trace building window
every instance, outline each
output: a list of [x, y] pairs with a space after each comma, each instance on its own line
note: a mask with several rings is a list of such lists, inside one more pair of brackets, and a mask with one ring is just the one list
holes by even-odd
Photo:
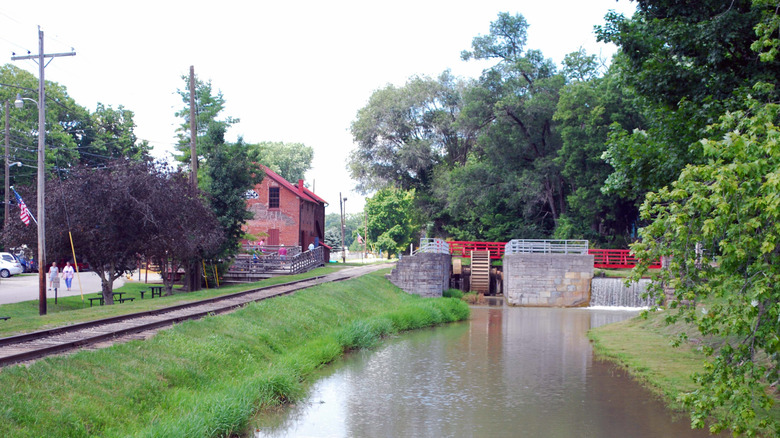
[[270, 187], [269, 190], [269, 208], [279, 208], [280, 206], [280, 194], [279, 187]]

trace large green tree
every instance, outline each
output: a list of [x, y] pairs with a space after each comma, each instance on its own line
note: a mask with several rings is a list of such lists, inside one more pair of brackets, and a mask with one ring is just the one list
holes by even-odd
[[447, 195], [447, 203], [443, 210], [449, 219], [447, 227], [449, 234], [460, 238], [491, 239], [507, 240], [514, 237], [544, 237], [551, 234], [560, 216], [566, 212], [566, 187], [556, 159], [562, 141], [554, 126], [553, 118], [561, 89], [565, 83], [565, 77], [558, 73], [553, 63], [537, 50], [529, 50], [525, 46], [528, 25], [523, 16], [502, 13], [491, 25], [490, 34], [474, 37], [471, 50], [462, 52], [462, 58], [494, 60], [496, 64], [484, 71], [480, 79], [467, 94], [463, 118], [472, 120], [471, 125], [480, 126], [479, 139], [464, 165], [450, 173], [439, 173], [437, 189], [440, 196]]
[[124, 157], [139, 161], [148, 158], [151, 148], [146, 140], [139, 141], [134, 132], [136, 126], [133, 120], [134, 113], [120, 105], [115, 109], [99, 102], [94, 112], [90, 115], [89, 124], [85, 126], [79, 149], [80, 161], [85, 164], [100, 165], [113, 159]]
[[294, 183], [299, 180], [303, 180], [306, 172], [311, 169], [314, 152], [312, 148], [301, 143], [267, 142], [262, 142], [257, 144], [247, 145], [249, 149], [249, 158], [258, 163], [265, 165], [288, 181]]
[[584, 57], [582, 52], [576, 52], [569, 60], [577, 60], [574, 64], [564, 68], [569, 83], [562, 89], [554, 117], [562, 142], [556, 161], [559, 165], [567, 186], [567, 214], [556, 229], [555, 238], [588, 239], [602, 245], [625, 248], [635, 229], [635, 223], [638, 218], [638, 208], [641, 198], [624, 196], [619, 193], [605, 193], [604, 188], [606, 180], [614, 170], [603, 158], [611, 129], [616, 125], [631, 130], [642, 122], [641, 114], [634, 106], [634, 99], [621, 84], [615, 62], [605, 76], [599, 77], [592, 74], [597, 66], [595, 57]]
[[765, 16], [774, 14], [777, 5], [770, 2], [753, 2], [749, 0], [689, 2], [673, 2], [665, 0], [639, 0], [635, 16], [629, 18], [613, 13], [608, 15], [606, 24], [597, 28], [598, 39], [619, 45], [624, 58], [621, 76], [623, 85], [636, 95], [637, 107], [643, 109], [644, 123], [636, 128], [622, 127], [614, 130], [607, 153], [607, 160], [615, 169], [607, 184], [607, 188], [631, 197], [641, 197], [646, 191], [657, 190], [674, 180], [688, 163], [703, 163], [704, 157], [698, 140], [708, 135], [718, 136], [723, 133], [707, 131], [707, 126], [716, 121], [723, 112], [744, 109], [745, 96], [749, 94], [771, 100], [779, 98], [778, 90], [755, 90], [751, 88], [758, 81], [773, 82], [780, 72], [780, 63], [775, 60], [763, 63], [751, 48], [756, 38], [755, 27]]
[[350, 155], [349, 164], [350, 174], [358, 183], [358, 189], [365, 192], [391, 186], [408, 189], [424, 190], [430, 183], [436, 166], [442, 164], [446, 165], [463, 164], [476, 140], [476, 132], [469, 127], [462, 129], [458, 124], [458, 117], [461, 111], [462, 91], [466, 86], [464, 82], [455, 78], [447, 71], [435, 79], [428, 77], [412, 77], [404, 87], [387, 86], [373, 93], [366, 107], [359, 110], [356, 119], [350, 128], [357, 147]]
[[[666, 305], [671, 309], [666, 318], [670, 322], [681, 320], [692, 322], [703, 336], [716, 336], [720, 341], [704, 347], [704, 351], [713, 357], [695, 378], [701, 387], [684, 397], [695, 427], [703, 427], [711, 417], [715, 420], [710, 430], [732, 429], [736, 433], [780, 433], [780, 423], [765, 414], [775, 400], [774, 386], [778, 381], [780, 366], [780, 269], [780, 129], [777, 124], [780, 107], [771, 105], [755, 105], [752, 111], [729, 113], [723, 118], [718, 130], [727, 132], [721, 139], [701, 141], [706, 160], [703, 164], [687, 166], [675, 182], [648, 196], [642, 208], [643, 218], [653, 222], [642, 230], [642, 241], [631, 247], [640, 260], [656, 260], [661, 256], [669, 258], [668, 268], [654, 274], [656, 296], [663, 297], [662, 283], [674, 289]], [[634, 273], [635, 279], [648, 272], [646, 266], [641, 266]]]
[[200, 185], [209, 196], [209, 202], [218, 219], [225, 236], [222, 246], [217, 253], [218, 257], [227, 258], [234, 256], [238, 252], [240, 242], [244, 235], [242, 228], [246, 220], [251, 218], [251, 214], [246, 207], [246, 192], [262, 180], [263, 172], [249, 157], [250, 152], [248, 147], [241, 138], [234, 144], [224, 142], [224, 125], [213, 124], [208, 134], [211, 139], [213, 146], [204, 158], [204, 169]]
[[365, 207], [368, 217], [368, 240], [374, 244], [376, 248], [381, 250], [388, 254], [402, 252], [418, 239], [421, 228], [421, 222], [414, 207], [414, 190], [406, 191], [394, 188], [385, 188], [377, 192], [374, 196], [367, 198]]

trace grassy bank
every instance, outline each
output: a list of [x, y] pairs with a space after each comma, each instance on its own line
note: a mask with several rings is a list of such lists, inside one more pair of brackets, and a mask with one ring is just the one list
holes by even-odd
[[135, 436], [180, 437], [227, 436], [245, 431], [251, 416], [259, 410], [295, 400], [301, 393], [301, 382], [313, 371], [351, 349], [369, 347], [386, 334], [468, 318], [469, 310], [465, 303], [455, 299], [425, 299], [402, 292], [383, 278], [384, 271], [356, 279], [323, 285], [290, 295], [252, 304], [234, 313], [181, 324], [145, 341], [134, 341], [100, 350], [41, 360], [28, 367], [16, 366], [0, 371], [0, 436]]
[[232, 285], [192, 292], [182, 293], [174, 288], [174, 295], [150, 299], [149, 293], [145, 293], [145, 299], [141, 299], [140, 290], [149, 290], [149, 284], [134, 281], [125, 283], [122, 287], [116, 288], [114, 292], [125, 292], [125, 298], [134, 298], [134, 301], [110, 306], [98, 306], [90, 307], [87, 297], [98, 297], [97, 293], [86, 294], [83, 301], [80, 295], [59, 298], [56, 305], [53, 298], [47, 299], [47, 315], [39, 317], [38, 301], [34, 300], [0, 305], [0, 316], [8, 316], [12, 319], [0, 322], [0, 337], [4, 337], [43, 329], [131, 313], [151, 310], [195, 300], [199, 300], [260, 287], [324, 275], [343, 269], [344, 265], [335, 266], [331, 265], [301, 274], [275, 277], [252, 283]]
[[[625, 366], [629, 373], [651, 390], [662, 397], [671, 408], [680, 410], [684, 408], [678, 400], [678, 396], [686, 392], [695, 391], [698, 387], [692, 378], [693, 373], [702, 372], [707, 358], [699, 349], [699, 345], [712, 343], [712, 339], [702, 339], [694, 328], [681, 322], [671, 325], [665, 324], [663, 312], [655, 312], [646, 319], [638, 317], [621, 322], [603, 326], [590, 330], [588, 334], [593, 341], [596, 354]], [[671, 339], [681, 332], [688, 332], [690, 341], [678, 347], [671, 346]], [[780, 419], [780, 404], [776, 403], [771, 411], [758, 414]]]
[[594, 342], [594, 349], [597, 355], [613, 360], [625, 366], [632, 375], [654, 392], [663, 396], [672, 407], [679, 409], [680, 405], [676, 403], [677, 396], [682, 392], [694, 390], [695, 385], [691, 378], [692, 373], [702, 371], [705, 355], [688, 343], [676, 348], [670, 345], [670, 337], [678, 328], [665, 326], [660, 314], [655, 314], [646, 319], [638, 317], [620, 322], [598, 327], [589, 331], [588, 335]]

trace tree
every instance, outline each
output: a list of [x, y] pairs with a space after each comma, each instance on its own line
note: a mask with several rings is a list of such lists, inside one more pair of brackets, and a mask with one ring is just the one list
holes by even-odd
[[[82, 144], [85, 129], [90, 123], [89, 111], [79, 105], [68, 95], [65, 87], [55, 82], [46, 81], [46, 141], [47, 145], [46, 164], [47, 171], [61, 168], [65, 169], [79, 161], [78, 149]], [[12, 103], [9, 113], [11, 138], [10, 157], [11, 162], [19, 161], [34, 167], [37, 163], [38, 125], [38, 110], [35, 104], [26, 101], [22, 108], [14, 108]], [[0, 87], [0, 100], [13, 102], [18, 94], [24, 98], [37, 98], [38, 79], [32, 74], [13, 65], [7, 64], [0, 66], [0, 83], [13, 85], [22, 88]], [[15, 172], [15, 185], [21, 185], [34, 181], [34, 173]], [[5, 117], [0, 117], [2, 125]]]
[[414, 209], [414, 191], [405, 191], [393, 188], [387, 188], [379, 191], [373, 196], [366, 199], [365, 207], [368, 217], [368, 239], [376, 244], [376, 248], [384, 251], [388, 254], [401, 252], [411, 244], [418, 236], [421, 226]]
[[[205, 158], [204, 169], [204, 176], [200, 185], [209, 197], [209, 203], [221, 226], [225, 238], [221, 247], [217, 253], [222, 258], [230, 258], [238, 252], [240, 242], [244, 235], [242, 227], [247, 219], [251, 218], [251, 214], [246, 207], [246, 192], [261, 181], [264, 173], [249, 157], [249, 147], [240, 139], [236, 144], [225, 144], [223, 140], [214, 139], [214, 146]], [[212, 125], [212, 130], [221, 131], [225, 128], [221, 125]], [[217, 132], [211, 134], [218, 137], [224, 137]]]
[[425, 190], [433, 175], [434, 168], [438, 165], [463, 164], [476, 141], [476, 133], [471, 126], [461, 127], [458, 123], [463, 91], [467, 84], [455, 78], [447, 71], [435, 79], [428, 77], [413, 77], [401, 89], [390, 85], [373, 93], [367, 106], [358, 111], [357, 119], [351, 124], [351, 131], [358, 148], [351, 152], [348, 165], [352, 178], [358, 182], [358, 189], [365, 193], [390, 186], [406, 189]]
[[[759, 415], [775, 402], [771, 386], [777, 384], [780, 367], [780, 288], [780, 175], [780, 129], [777, 124], [780, 105], [759, 105], [754, 102], [751, 111], [730, 113], [724, 116], [716, 130], [728, 132], [719, 140], [701, 140], [707, 163], [687, 166], [671, 186], [649, 194], [642, 208], [643, 218], [653, 222], [641, 231], [642, 241], [633, 245], [632, 249], [640, 260], [656, 260], [661, 256], [669, 258], [669, 267], [654, 275], [656, 296], [663, 297], [662, 283], [674, 288], [674, 294], [668, 298], [667, 308], [674, 309], [665, 318], [670, 322], [681, 320], [692, 322], [703, 336], [716, 336], [722, 343], [704, 347], [704, 352], [715, 357], [696, 378], [701, 387], [683, 398], [691, 412], [693, 425], [701, 428], [709, 417], [715, 418], [711, 431], [729, 428], [736, 433], [754, 434], [768, 429], [774, 434], [780, 433], [780, 421]], [[646, 262], [634, 271], [634, 280], [647, 271]]]
[[158, 263], [162, 270], [163, 281], [170, 296], [176, 274], [182, 267], [186, 269], [206, 258], [213, 258], [225, 250], [225, 232], [219, 220], [205, 198], [206, 194], [193, 188], [186, 173], [180, 170], [163, 174], [164, 179], [158, 179], [157, 190], [150, 201], [155, 203], [154, 215], [146, 219], [153, 233], [153, 238], [145, 248], [143, 254]]
[[[168, 259], [186, 259], [196, 253], [208, 253], [221, 240], [221, 232], [213, 215], [189, 186], [183, 173], [160, 169], [147, 162], [137, 162], [121, 159], [97, 169], [84, 166], [73, 167], [67, 179], [55, 179], [47, 181], [46, 194], [46, 219], [48, 224], [60, 224], [46, 228], [47, 259], [70, 258], [72, 236], [76, 253], [88, 260], [92, 269], [100, 276], [104, 300], [109, 304], [113, 303], [112, 289], [114, 280], [135, 269], [139, 255], [147, 254], [155, 256], [165, 254]], [[4, 235], [4, 242], [11, 247], [25, 243], [31, 248], [38, 247], [35, 227], [26, 226], [19, 221], [12, 221]], [[32, 204], [30, 210], [37, 214]]]
[[79, 151], [82, 163], [95, 166], [117, 158], [125, 157], [138, 161], [147, 159], [151, 148], [146, 140], [139, 143], [134, 131], [135, 125], [133, 118], [134, 113], [120, 105], [117, 109], [98, 103], [95, 112], [90, 115], [90, 124], [85, 128]]
[[[247, 147], [241, 138], [235, 145], [226, 144], [225, 135], [228, 128], [240, 120], [230, 117], [221, 120], [217, 119], [224, 108], [225, 100], [221, 92], [213, 93], [211, 82], [204, 82], [196, 78], [195, 82], [196, 128], [197, 132], [196, 149], [198, 156], [198, 186], [207, 193], [213, 210], [217, 215], [227, 237], [218, 253], [222, 257], [230, 257], [237, 251], [240, 239], [244, 237], [239, 227], [249, 217], [243, 195], [262, 179], [262, 173], [250, 159]], [[179, 143], [178, 148], [182, 153], [178, 159], [187, 164], [191, 157], [190, 136], [190, 92], [188, 88], [178, 91], [186, 107], [175, 114], [185, 120], [179, 129]], [[190, 290], [201, 289], [201, 263], [199, 259], [194, 258], [185, 264], [185, 285]], [[182, 79], [189, 84], [189, 78], [183, 75]]]
[[[339, 212], [326, 215], [325, 222], [325, 243], [334, 248], [341, 248], [341, 220]], [[364, 217], [363, 213], [351, 214], [345, 213], [344, 230], [344, 241], [347, 248], [351, 246], [356, 238], [356, 233], [364, 229]]]
[[607, 149], [606, 143], [612, 128], [616, 124], [630, 130], [639, 125], [643, 120], [640, 113], [634, 106], [634, 97], [624, 89], [614, 64], [605, 77], [592, 77], [586, 81], [578, 79], [570, 82], [562, 89], [554, 117], [562, 142], [556, 161], [566, 182], [568, 191], [566, 221], [556, 227], [555, 237], [563, 239], [589, 239], [602, 245], [624, 248], [631, 239], [635, 223], [638, 218], [638, 206], [642, 199], [639, 195], [632, 197], [614, 192], [604, 193], [605, 182], [614, 169], [602, 157]]
[[262, 142], [258, 144], [248, 145], [250, 159], [254, 161], [265, 165], [288, 181], [293, 183], [303, 179], [306, 172], [310, 170], [314, 154], [313, 149], [301, 143], [267, 142]]
[[773, 15], [777, 5], [770, 2], [733, 1], [671, 2], [664, 0], [643, 0], [638, 2], [638, 12], [630, 19], [614, 13], [607, 14], [607, 24], [596, 29], [599, 40], [618, 44], [623, 55], [620, 62], [623, 85], [636, 95], [636, 107], [643, 109], [644, 123], [636, 129], [625, 127], [613, 129], [606, 157], [615, 170], [607, 182], [606, 188], [629, 198], [643, 196], [645, 192], [657, 190], [675, 180], [683, 168], [690, 163], [700, 164], [705, 162], [699, 140], [708, 134], [717, 138], [724, 133], [706, 130], [723, 112], [744, 110], [745, 96], [749, 94], [769, 100], [778, 100], [778, 90], [756, 90], [751, 87], [758, 81], [773, 82], [780, 72], [780, 61], [762, 62], [751, 49], [756, 34], [754, 29], [765, 17]]
[[[225, 107], [225, 100], [221, 91], [213, 92], [211, 80], [204, 82], [195, 75], [195, 91], [194, 101], [196, 109], [196, 152], [200, 158], [214, 146], [207, 135], [211, 128], [214, 133], [212, 125], [221, 125], [223, 134], [231, 126], [241, 120], [229, 116], [221, 120], [217, 119]], [[186, 84], [186, 88], [177, 90], [185, 106], [174, 114], [184, 120], [177, 130], [179, 139], [177, 150], [182, 153], [177, 158], [183, 163], [189, 163], [191, 154], [190, 104], [189, 75], [180, 77]]]
[[[555, 129], [552, 118], [555, 111], [560, 90], [565, 85], [565, 78], [556, 72], [555, 66], [538, 51], [525, 49], [527, 24], [523, 16], [501, 13], [496, 21], [491, 23], [489, 35], [474, 37], [471, 51], [463, 51], [462, 59], [494, 59], [498, 63], [484, 71], [476, 87], [482, 91], [472, 90], [469, 94], [468, 108], [491, 108], [490, 112], [482, 111], [463, 111], [468, 116], [476, 114], [478, 120], [484, 120], [485, 115], [491, 115], [481, 127], [478, 143], [457, 178], [449, 178], [443, 172], [437, 187], [450, 194], [450, 205], [444, 209], [453, 220], [449, 232], [483, 238], [485, 226], [502, 230], [488, 232], [493, 236], [508, 239], [518, 235], [541, 237], [551, 234], [560, 215], [565, 214], [565, 182], [555, 159], [561, 146], [561, 139]], [[463, 215], [471, 215], [466, 208], [472, 201], [488, 208], [469, 218]]]

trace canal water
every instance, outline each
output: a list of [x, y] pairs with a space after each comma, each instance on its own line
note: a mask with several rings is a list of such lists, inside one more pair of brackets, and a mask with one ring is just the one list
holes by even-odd
[[611, 363], [595, 359], [585, 332], [590, 328], [636, 316], [636, 311], [486, 307], [472, 308], [472, 318], [466, 322], [406, 333], [388, 340], [374, 350], [356, 352], [328, 367], [310, 388], [308, 398], [279, 412], [256, 419], [255, 437], [569, 437], [709, 437], [704, 430], [691, 430], [687, 419], [666, 409], [662, 403]]

